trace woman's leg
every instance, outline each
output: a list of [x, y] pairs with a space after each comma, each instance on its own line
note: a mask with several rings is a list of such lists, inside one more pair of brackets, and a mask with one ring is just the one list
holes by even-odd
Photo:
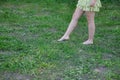
[[76, 8], [76, 9], [72, 17], [72, 19], [64, 35], [62, 36], [64, 37], [62, 37], [57, 41], [61, 41], [68, 40], [71, 33], [74, 29], [76, 26], [78, 22], [78, 20], [83, 13], [83, 10], [79, 9], [81, 8]]
[[88, 23], [88, 29], [89, 35], [88, 40], [83, 43], [84, 44], [93, 44], [94, 35], [95, 31], [95, 21], [94, 23], [95, 12], [86, 11], [86, 13], [85, 11]]

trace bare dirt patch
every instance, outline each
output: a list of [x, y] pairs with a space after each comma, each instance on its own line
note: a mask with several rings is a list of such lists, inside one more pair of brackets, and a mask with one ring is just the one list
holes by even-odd
[[3, 72], [5, 73], [0, 73], [0, 75], [1, 79], [0, 80], [31, 80], [34, 78], [31, 76], [22, 74], [10, 72]]

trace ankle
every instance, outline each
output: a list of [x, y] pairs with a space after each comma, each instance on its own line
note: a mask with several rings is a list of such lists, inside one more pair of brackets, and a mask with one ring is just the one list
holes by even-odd
[[93, 44], [93, 41], [92, 40], [88, 40], [84, 42], [83, 43], [83, 44], [88, 45], [89, 44]]
[[64, 36], [61, 38], [69, 39], [69, 36]]
[[93, 42], [93, 39], [89, 39], [86, 41]]

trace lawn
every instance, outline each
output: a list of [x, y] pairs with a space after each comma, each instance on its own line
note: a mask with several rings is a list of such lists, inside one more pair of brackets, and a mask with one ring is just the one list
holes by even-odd
[[77, 0], [73, 3], [66, 0], [61, 1], [57, 0], [32, 0], [34, 1], [26, 0], [21, 1], [19, 0], [2, 0], [0, 3], [0, 80], [120, 80], [120, 12], [120, 8], [119, 4], [109, 3], [103, 3], [103, 7], [102, 7], [100, 12], [96, 14], [96, 31], [94, 43], [93, 45], [83, 45], [82, 42], [86, 40], [88, 36], [87, 26], [87, 22], [84, 14], [79, 21], [78, 25], [73, 32], [70, 37], [71, 38], [69, 41], [61, 42], [56, 42], [64, 33], [70, 21], [72, 15], [76, 6]]

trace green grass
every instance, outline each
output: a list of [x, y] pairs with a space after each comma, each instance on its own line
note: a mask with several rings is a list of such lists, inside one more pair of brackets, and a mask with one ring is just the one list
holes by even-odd
[[77, 27], [71, 35], [71, 39], [69, 41], [61, 42], [56, 42], [64, 33], [70, 21], [72, 15], [74, 11], [77, 1], [73, 3], [69, 3], [56, 0], [57, 1], [51, 0], [40, 1], [34, 0], [35, 1], [24, 0], [21, 2], [17, 0], [1, 1], [0, 10], [0, 80], [27, 80], [25, 79], [34, 80], [120, 80], [120, 69], [119, 71], [120, 64], [120, 27], [120, 14], [119, 6], [114, 4], [104, 4], [100, 12], [96, 14], [96, 29], [95, 40], [93, 45], [82, 45], [82, 42], [87, 39], [88, 36], [86, 20], [85, 16], [82, 16], [79, 22]]

